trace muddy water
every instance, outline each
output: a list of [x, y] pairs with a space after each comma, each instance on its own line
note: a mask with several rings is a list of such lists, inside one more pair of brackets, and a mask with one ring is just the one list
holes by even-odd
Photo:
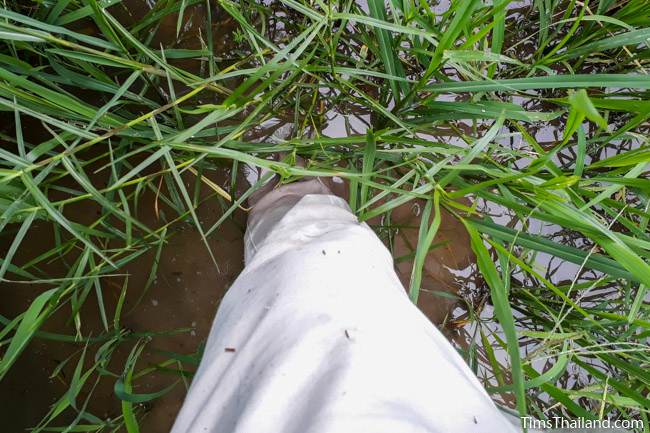
[[[187, 355], [196, 353], [207, 337], [210, 325], [220, 299], [242, 269], [244, 214], [238, 211], [233, 220], [228, 220], [209, 242], [219, 264], [218, 271], [206, 253], [200, 236], [191, 224], [180, 224], [174, 227], [169, 243], [163, 248], [155, 281], [143, 296], [140, 289], [145, 286], [154, 258], [153, 251], [126, 266], [121, 272], [128, 276], [129, 288], [122, 325], [134, 333], [183, 331], [177, 334], [155, 337], [148, 345], [138, 363], [138, 370], [155, 365], [168, 359], [165, 352]], [[80, 350], [80, 345], [62, 343], [36, 337], [0, 385], [0, 406], [2, 414], [10, 414], [8, 431], [18, 432], [39, 422], [53, 403], [67, 391], [77, 357], [54, 378], [49, 377], [59, 363]], [[455, 301], [440, 296], [440, 290], [455, 294], [462, 283], [448, 268], [463, 269], [471, 264], [472, 258], [465, 240], [458, 242], [458, 236], [464, 232], [450, 215], [445, 214], [440, 232], [444, 247], [433, 250], [426, 262], [419, 307], [436, 323], [443, 322]], [[177, 383], [172, 391], [142, 408], [146, 413], [141, 422], [141, 432], [164, 432], [169, 430], [184, 398], [186, 387], [177, 375], [153, 372], [137, 382], [134, 393], [153, 393]], [[26, 309], [35, 296], [47, 288], [39, 285], [3, 284], [3, 300], [0, 311], [4, 317], [14, 317]], [[409, 254], [416, 243], [419, 218], [412, 206], [395, 211], [395, 224], [399, 224], [401, 234], [395, 237], [395, 254], [401, 256]], [[119, 417], [121, 410], [113, 391], [114, 379], [105, 378], [94, 391], [87, 410], [103, 419]], [[23, 245], [14, 263], [23, 263], [54, 246], [54, 233], [50, 224], [38, 224]], [[85, 335], [99, 335], [103, 330], [95, 297], [91, 295], [81, 311], [82, 324]], [[42, 330], [74, 336], [74, 325], [69, 321], [70, 311], [67, 305], [47, 322]], [[114, 311], [125, 277], [115, 277], [102, 286], [107, 311]], [[213, 197], [197, 210], [199, 218], [207, 225], [214, 222], [222, 212], [217, 200]], [[153, 193], [143, 197], [138, 213], [141, 220], [152, 227], [156, 225]], [[89, 213], [98, 210], [83, 203], [66, 211], [66, 216], [73, 221], [83, 222]], [[126, 344], [113, 355], [112, 370], [119, 374], [132, 345]], [[55, 260], [42, 270], [49, 275], [58, 275], [67, 265]], [[396, 266], [406, 287], [410, 274], [410, 264], [408, 260]], [[229, 179], [227, 169], [212, 178], [224, 187]], [[196, 366], [186, 363], [182, 368], [192, 371]], [[73, 419], [59, 419], [59, 426]], [[208, 197], [210, 190], [204, 190], [204, 197]], [[172, 363], [170, 369], [182, 367]]]
[[[445, 209], [441, 209], [441, 223], [432, 248], [425, 259], [422, 279], [418, 301], [418, 306], [435, 324], [441, 324], [452, 318], [451, 314], [463, 294], [467, 294], [469, 287], [476, 287], [478, 277], [475, 267], [475, 257], [470, 245], [469, 235], [460, 221]], [[417, 200], [392, 211], [391, 218], [394, 224], [400, 226], [393, 240], [393, 255], [397, 260], [396, 269], [403, 285], [409, 287], [413, 260], [400, 260], [400, 258], [412, 256], [417, 248], [420, 222], [424, 203]]]
[[[160, 333], [149, 342], [138, 362], [136, 371], [155, 366], [170, 358], [170, 354], [191, 355], [199, 353], [220, 300], [243, 267], [243, 236], [246, 214], [239, 210], [208, 239], [220, 268], [215, 267], [206, 251], [199, 234], [191, 223], [179, 223], [171, 226], [169, 240], [162, 250], [153, 282], [144, 293], [156, 257], [153, 250], [120, 269], [120, 275], [102, 280], [102, 290], [106, 311], [114, 311], [124, 284], [129, 284], [121, 324], [133, 335], [140, 333]], [[38, 424], [48, 410], [69, 388], [82, 345], [35, 337], [0, 385], [0, 418], [4, 422], [3, 431], [18, 432]], [[440, 244], [426, 260], [419, 306], [436, 324], [446, 320], [449, 312], [456, 302], [452, 296], [443, 296], [441, 291], [453, 296], [472, 279], [472, 256], [465, 231], [457, 220], [445, 212], [436, 243]], [[134, 393], [153, 393], [176, 383], [172, 391], [149, 403], [136, 406], [136, 412], [142, 416], [141, 429], [142, 433], [155, 433], [168, 431], [183, 400], [190, 374], [183, 381], [177, 370], [192, 371], [196, 365], [187, 362], [167, 364], [135, 382]], [[206, 30], [202, 28], [204, 4], [186, 8], [180, 35], [176, 35], [176, 18], [170, 15], [160, 22], [150, 46], [178, 47], [188, 49], [201, 49]], [[420, 204], [416, 202], [395, 210], [393, 223], [397, 225], [393, 246], [396, 257], [408, 256], [416, 245]], [[38, 294], [52, 287], [44, 284], [3, 283], [0, 314], [11, 319], [24, 311]], [[14, 258], [14, 264], [24, 263], [54, 247], [57, 234], [51, 224], [36, 223]], [[95, 387], [86, 410], [103, 419], [119, 419], [122, 410], [113, 390], [115, 378], [105, 377]], [[91, 292], [80, 313], [81, 327], [85, 338], [105, 334], [96, 296]], [[137, 218], [151, 228], [164, 224], [164, 205], [159, 205], [153, 192], [148, 191], [138, 200]], [[222, 215], [223, 207], [208, 187], [201, 185], [201, 197], [207, 200], [196, 212], [204, 227], [208, 227]], [[138, 23], [151, 8], [146, 0], [130, 0], [111, 10], [123, 23]], [[70, 305], [65, 305], [48, 320], [41, 330], [67, 336], [75, 336], [75, 324], [70, 321]], [[81, 224], [90, 224], [101, 211], [96, 204], [84, 201], [64, 208], [66, 217]], [[214, 11], [215, 24], [211, 30], [218, 50], [225, 51], [231, 46], [229, 21]], [[40, 266], [42, 274], [62, 278], [76, 255], [72, 253], [46, 262]], [[136, 341], [135, 337], [115, 350], [109, 368], [113, 373], [120, 374], [129, 353]], [[335, 112], [324, 128], [331, 137], [347, 134], [342, 117]], [[228, 168], [216, 168], [205, 175], [228, 190], [230, 175]], [[46, 138], [36, 124], [27, 129], [26, 141], [36, 143]], [[397, 269], [404, 284], [408, 287], [411, 260], [398, 262]], [[200, 74], [205, 68], [204, 63], [175, 60], [176, 65]], [[57, 419], [55, 425], [64, 426], [75, 418], [70, 410], [68, 415]], [[90, 382], [76, 401], [82, 407], [90, 389]], [[93, 181], [105, 186], [107, 180], [101, 172]], [[85, 368], [89, 368], [95, 348], [90, 347]], [[3, 123], [7, 135], [13, 129], [10, 119]], [[69, 358], [69, 362], [53, 377], [56, 367]], [[9, 243], [3, 237], [0, 254], [4, 254]], [[79, 188], [74, 183], [63, 180], [62, 187]], [[368, 122], [358, 122], [354, 129], [362, 130]], [[190, 187], [195, 178], [188, 174], [185, 179]], [[97, 31], [88, 23], [88, 32]], [[62, 198], [53, 193], [52, 199]]]
[[[143, 296], [141, 290], [146, 284], [154, 258], [153, 250], [119, 271], [128, 276], [129, 289], [121, 323], [133, 333], [183, 331], [175, 335], [165, 335], [153, 338], [138, 362], [138, 370], [155, 365], [168, 359], [167, 352], [185, 355], [197, 353], [205, 340], [215, 311], [222, 296], [242, 269], [244, 213], [239, 210], [209, 241], [220, 267], [217, 271], [205, 250], [199, 235], [190, 223], [174, 225], [168, 244], [163, 248], [155, 281]], [[63, 343], [37, 338], [32, 342], [0, 385], [0, 406], [3, 414], [11, 414], [8, 431], [20, 431], [39, 422], [53, 403], [67, 391], [77, 357], [55, 377], [50, 376], [59, 363], [80, 350], [80, 345]], [[445, 214], [440, 232], [444, 242], [454, 240], [433, 251], [426, 263], [420, 306], [433, 321], [441, 322], [454, 301], [439, 297], [439, 290], [456, 293], [460, 284], [446, 266], [462, 269], [472, 261], [467, 244], [458, 241], [461, 229], [450, 215]], [[184, 397], [187, 385], [177, 375], [154, 372], [137, 381], [134, 393], [153, 393], [177, 383], [172, 391], [141, 408], [145, 415], [141, 422], [141, 432], [168, 432]], [[0, 311], [4, 317], [13, 317], [25, 310], [36, 295], [49, 287], [35, 285], [3, 284], [3, 300]], [[394, 223], [400, 226], [400, 233], [395, 239], [395, 254], [401, 256], [409, 254], [416, 241], [419, 221], [415, 205], [395, 211]], [[113, 392], [114, 378], [105, 378], [94, 391], [88, 407], [90, 412], [104, 419], [120, 417], [121, 409]], [[54, 246], [54, 233], [51, 224], [37, 224], [15, 258], [15, 263], [23, 263]], [[81, 311], [82, 328], [85, 336], [103, 333], [96, 298], [91, 295]], [[70, 311], [66, 305], [49, 320], [42, 330], [74, 336], [74, 325], [69, 321]], [[218, 200], [210, 196], [211, 190], [204, 188], [201, 195], [208, 200], [198, 210], [199, 219], [208, 227], [223, 213]], [[149, 192], [141, 199], [138, 218], [152, 228], [161, 222], [155, 211], [155, 195]], [[114, 311], [125, 276], [108, 279], [103, 287], [106, 311]], [[66, 216], [73, 221], [87, 224], [99, 209], [94, 205], [82, 203], [66, 208]], [[119, 374], [132, 345], [125, 344], [115, 352], [111, 366]], [[60, 275], [67, 265], [56, 259], [41, 270], [48, 275]], [[213, 181], [226, 187], [230, 176], [227, 168], [208, 174]], [[410, 272], [408, 261], [403, 261], [397, 267], [406, 286]], [[180, 365], [172, 364], [168, 368], [194, 370], [195, 364]], [[73, 420], [59, 418], [58, 426]]]
[[[191, 223], [180, 223], [172, 226], [168, 243], [162, 250], [155, 279], [147, 291], [143, 294], [155, 257], [153, 250], [119, 270], [120, 276], [102, 280], [102, 291], [109, 324], [123, 285], [128, 277], [128, 290], [121, 325], [132, 333], [169, 333], [153, 338], [138, 361], [138, 371], [169, 359], [168, 353], [187, 355], [196, 354], [206, 337], [220, 299], [243, 267], [243, 233], [246, 216], [239, 210], [208, 241], [219, 266], [218, 270], [207, 253], [200, 236]], [[2, 431], [18, 432], [37, 424], [47, 412], [49, 406], [65, 393], [70, 383], [81, 345], [56, 342], [36, 337], [0, 384], [0, 418], [9, 422]], [[168, 432], [186, 392], [185, 385], [177, 375], [162, 371], [149, 374], [137, 382], [134, 393], [153, 393], [177, 383], [171, 392], [138, 410], [146, 413], [141, 424], [143, 432]], [[12, 318], [24, 311], [35, 296], [51, 286], [2, 283], [1, 315]], [[54, 247], [54, 230], [50, 224], [36, 224], [14, 259], [15, 264], [23, 263]], [[87, 410], [103, 419], [120, 417], [121, 408], [113, 392], [114, 378], [106, 377], [94, 391]], [[97, 299], [91, 294], [80, 313], [83, 333], [85, 337], [103, 334]], [[213, 224], [224, 211], [210, 189], [204, 187], [200, 195], [206, 201], [196, 212], [206, 226]], [[71, 336], [75, 335], [74, 324], [70, 322], [70, 306], [66, 305], [44, 325], [43, 330]], [[155, 211], [155, 193], [145, 193], [137, 210], [139, 219], [150, 227], [160, 226], [161, 222]], [[65, 210], [66, 218], [79, 223], [90, 222], [98, 207], [84, 202]], [[112, 372], [120, 374], [135, 337], [132, 342], [126, 342], [114, 353], [110, 367]], [[55, 260], [41, 267], [44, 275], [61, 276], [71, 259], [69, 254], [65, 260]], [[205, 174], [215, 182], [224, 186], [230, 182], [228, 169]], [[59, 363], [73, 355], [72, 361], [55, 378], [50, 376]], [[181, 367], [191, 372], [195, 366], [190, 363]], [[169, 369], [179, 369], [181, 365], [171, 364]], [[88, 353], [91, 360], [94, 349], [92, 345]], [[60, 426], [71, 420], [59, 419]]]
[[[220, 266], [218, 271], [205, 251], [199, 234], [190, 223], [181, 223], [174, 226], [168, 243], [162, 250], [155, 280], [143, 296], [142, 292], [154, 261], [153, 250], [119, 271], [128, 277], [128, 293], [121, 324], [133, 333], [183, 331], [177, 334], [155, 337], [148, 345], [138, 363], [138, 370], [155, 365], [168, 359], [167, 352], [185, 355], [197, 353], [205, 339], [220, 299], [242, 269], [245, 212], [239, 211], [208, 240]], [[36, 337], [0, 385], [0, 407], [3, 414], [11, 414], [8, 431], [21, 431], [38, 423], [47, 412], [49, 406], [67, 391], [80, 348], [78, 344], [54, 342]], [[426, 263], [419, 306], [437, 324], [447, 317], [448, 309], [455, 302], [439, 295], [440, 289], [455, 294], [462, 283], [449, 269], [464, 269], [473, 261], [467, 243], [458, 241], [464, 232], [454, 218], [444, 213], [439, 241], [445, 244], [431, 253]], [[146, 413], [141, 422], [142, 433], [168, 431], [184, 398], [187, 385], [177, 375], [154, 372], [138, 381], [134, 393], [153, 393], [177, 383], [172, 391], [141, 408]], [[398, 209], [394, 214], [394, 224], [401, 226], [394, 242], [396, 256], [408, 255], [416, 243], [419, 218], [416, 205]], [[37, 285], [3, 284], [3, 301], [0, 307], [0, 315], [14, 317], [24, 311], [37, 294], [50, 287]], [[121, 409], [113, 392], [114, 378], [105, 378], [94, 391], [87, 410], [103, 419], [120, 417]], [[54, 231], [50, 224], [37, 224], [15, 258], [14, 263], [22, 263], [54, 247]], [[91, 295], [81, 311], [82, 328], [85, 336], [102, 334], [102, 327], [96, 298]], [[199, 219], [208, 227], [223, 213], [220, 204], [208, 188], [203, 188], [202, 197], [208, 199], [198, 210]], [[70, 311], [67, 305], [49, 320], [42, 330], [74, 336], [74, 324], [69, 321]], [[161, 223], [155, 211], [155, 194], [147, 193], [142, 198], [138, 212], [139, 219], [152, 228]], [[107, 280], [103, 286], [104, 301], [108, 312], [114, 311], [125, 277], [120, 276]], [[83, 202], [64, 210], [68, 219], [81, 223], [90, 223], [98, 209], [96, 205]], [[119, 374], [132, 345], [126, 344], [115, 352], [111, 366]], [[62, 261], [56, 260], [41, 268], [46, 275], [60, 276], [67, 265]], [[226, 168], [207, 174], [214, 181], [226, 188], [231, 176]], [[408, 287], [410, 264], [407, 259], [396, 266], [404, 283]], [[59, 363], [73, 354], [77, 355], [55, 378], [50, 376]], [[196, 365], [189, 364], [181, 365], [171, 364], [169, 368], [183, 368], [191, 372]], [[58, 425], [72, 421], [60, 418]]]

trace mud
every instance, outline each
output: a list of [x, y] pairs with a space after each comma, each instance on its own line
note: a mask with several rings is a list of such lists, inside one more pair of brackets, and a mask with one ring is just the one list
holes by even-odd
[[[155, 258], [155, 251], [151, 251], [120, 269], [121, 275], [105, 280], [102, 289], [106, 311], [114, 312], [124, 281], [129, 285], [121, 325], [133, 333], [161, 333], [151, 339], [137, 364], [137, 371], [158, 366], [170, 358], [170, 354], [198, 356], [221, 298], [243, 267], [243, 236], [246, 214], [239, 211], [208, 239], [219, 266], [215, 267], [206, 251], [199, 234], [191, 223], [185, 222], [172, 226], [169, 241], [163, 248], [153, 284], [143, 293]], [[6, 431], [17, 432], [36, 425], [49, 409], [68, 390], [82, 345], [35, 338], [0, 384], [0, 406], [2, 414], [10, 414]], [[463, 283], [451, 270], [470, 267], [472, 258], [462, 227], [451, 215], [444, 213], [438, 241], [444, 245], [432, 251], [426, 261], [419, 306], [436, 323], [442, 322], [456, 301], [440, 295], [440, 291], [456, 294]], [[138, 412], [144, 415], [141, 421], [141, 432], [165, 432], [170, 428], [183, 400], [195, 364], [173, 362], [137, 380], [133, 391], [140, 394], [153, 393], [176, 383], [172, 391], [157, 399], [138, 408]], [[2, 283], [3, 301], [0, 307], [0, 314], [11, 319], [24, 311], [35, 296], [51, 286]], [[408, 255], [415, 244], [419, 222], [415, 204], [395, 210], [394, 223], [400, 227], [395, 237], [394, 248], [396, 256]], [[113, 390], [115, 378], [104, 377], [93, 391], [87, 410], [102, 419], [118, 419], [122, 412]], [[24, 263], [56, 246], [52, 224], [36, 224], [14, 259], [14, 263]], [[81, 311], [81, 328], [85, 337], [103, 334], [103, 329], [96, 297], [90, 294]], [[207, 228], [222, 215], [223, 208], [211, 190], [204, 186], [200, 194], [205, 201], [197, 212], [199, 218]], [[75, 325], [70, 319], [70, 306], [66, 305], [43, 326], [43, 331], [75, 336]], [[137, 217], [150, 227], [158, 227], [163, 210], [155, 211], [156, 195], [151, 192], [143, 195]], [[96, 205], [82, 202], [65, 209], [66, 218], [81, 223], [90, 223], [99, 210]], [[118, 347], [109, 365], [115, 374], [120, 374], [129, 352], [137, 338]], [[52, 276], [63, 276], [72, 256], [52, 261], [41, 267], [42, 273]], [[225, 188], [229, 186], [230, 174], [228, 167], [206, 174], [215, 182]], [[396, 266], [406, 287], [410, 274], [410, 260], [404, 260]], [[50, 377], [59, 363], [70, 357], [71, 361], [54, 377]], [[73, 420], [72, 414], [58, 419], [57, 426]], [[183, 370], [189, 374], [184, 379], [173, 370]], [[88, 395], [86, 389], [77, 400], [81, 403]], [[92, 358], [94, 348], [90, 346], [88, 357]], [[192, 178], [187, 177], [188, 188]]]
[[[168, 243], [162, 248], [155, 280], [143, 293], [155, 259], [155, 251], [150, 251], [119, 270], [122, 275], [102, 280], [102, 292], [106, 310], [110, 315], [115, 309], [123, 284], [129, 285], [121, 325], [133, 334], [161, 334], [152, 338], [138, 362], [136, 371], [156, 365], [170, 358], [170, 354], [189, 355], [198, 353], [201, 344], [207, 337], [212, 319], [221, 298], [243, 267], [243, 234], [246, 218], [243, 211], [238, 211], [207, 240], [219, 266], [215, 267], [199, 234], [191, 223], [182, 222], [172, 226]], [[7, 431], [19, 432], [38, 423], [48, 411], [48, 407], [67, 391], [82, 345], [35, 338], [0, 384], [0, 411]], [[168, 431], [186, 392], [185, 384], [172, 370], [182, 368], [192, 373], [194, 365], [175, 363], [169, 366], [170, 373], [160, 369], [137, 381], [133, 392], [152, 393], [177, 383], [173, 390], [157, 400], [137, 409], [146, 413], [141, 424], [143, 433]], [[2, 283], [1, 316], [12, 318], [24, 311], [35, 296], [51, 286]], [[15, 264], [24, 263], [55, 246], [53, 225], [42, 223], [33, 227], [14, 259]], [[113, 392], [114, 378], [106, 377], [93, 392], [88, 411], [101, 418], [118, 418], [122, 411]], [[100, 335], [104, 332], [96, 296], [90, 294], [79, 314], [84, 337]], [[205, 201], [196, 214], [206, 226], [214, 224], [224, 211], [209, 188], [203, 186], [201, 196]], [[66, 305], [47, 321], [42, 330], [70, 336], [75, 336], [75, 324], [70, 321], [70, 306]], [[160, 226], [161, 221], [155, 210], [155, 193], [143, 195], [138, 212], [139, 219], [150, 227]], [[65, 209], [65, 216], [75, 222], [91, 221], [98, 206], [83, 202]], [[109, 365], [114, 373], [120, 374], [131, 347], [138, 339], [134, 338], [121, 345], [115, 352]], [[73, 257], [68, 255], [40, 266], [43, 273], [50, 276], [62, 276]], [[224, 169], [218, 172], [205, 174], [215, 182], [225, 187], [230, 181], [229, 171]], [[72, 355], [71, 360], [56, 377], [49, 378], [59, 363]], [[92, 359], [93, 349], [91, 345], [88, 356]]]
[[[432, 246], [425, 260], [417, 305], [433, 323], [442, 324], [453, 318], [451, 314], [464, 295], [469, 292], [470, 286], [475, 288], [480, 277], [476, 269], [474, 253], [471, 249], [469, 235], [459, 219], [446, 210], [441, 208], [441, 223]], [[396, 269], [404, 287], [409, 288], [413, 263], [411, 258], [415, 253], [424, 203], [416, 200], [394, 210], [391, 215], [391, 220], [399, 227], [393, 241], [393, 255], [397, 260]], [[402, 260], [405, 256], [409, 259]]]

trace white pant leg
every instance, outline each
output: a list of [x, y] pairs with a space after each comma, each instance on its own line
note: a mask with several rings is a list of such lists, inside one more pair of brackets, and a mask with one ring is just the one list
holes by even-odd
[[342, 199], [331, 195], [313, 194], [278, 202], [284, 209], [273, 214], [271, 205], [263, 217], [251, 218], [246, 241], [246, 267], [225, 296], [216, 315], [202, 360], [172, 431], [176, 433], [325, 433], [481, 432], [490, 433], [519, 431], [502, 416], [469, 368], [445, 338], [409, 300], [394, 271], [390, 253], [367, 225], [359, 223]]

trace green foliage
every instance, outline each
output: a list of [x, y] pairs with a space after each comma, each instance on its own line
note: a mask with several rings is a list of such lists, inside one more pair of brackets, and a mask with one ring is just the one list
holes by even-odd
[[[217, 191], [209, 199], [223, 201], [225, 214], [210, 226], [201, 221], [196, 211], [205, 200], [193, 194], [192, 175], [222, 165], [264, 167], [287, 181], [306, 176], [340, 176], [350, 181], [352, 206], [362, 220], [389, 215], [393, 209], [417, 199], [426, 200], [409, 292], [417, 300], [426, 252], [436, 247], [441, 208], [447, 209], [465, 222], [493, 307], [469, 306], [470, 362], [480, 362], [494, 397], [514, 396], [520, 414], [647, 419], [650, 318], [646, 293], [650, 282], [650, 200], [648, 122], [650, 2], [638, 0], [588, 2], [536, 0], [529, 6], [513, 6], [510, 1], [453, 1], [447, 10], [421, 1], [368, 1], [366, 9], [353, 1], [285, 0], [278, 2], [211, 0], [159, 1], [134, 22], [116, 18], [133, 3], [127, 0], [5, 1], [0, 11], [0, 113], [7, 128], [0, 130], [0, 236], [6, 247], [0, 260], [0, 279], [47, 286], [20, 315], [0, 318], [0, 379], [8, 373], [32, 339], [50, 339], [76, 347], [76, 370], [68, 392], [38, 427], [39, 431], [57, 431], [60, 413], [73, 413], [77, 420], [68, 431], [137, 430], [142, 404], [167, 392], [138, 393], [149, 369], [138, 375], [137, 361], [146, 341], [166, 336], [131, 332], [123, 325], [125, 296], [134, 289], [124, 277], [114, 315], [107, 311], [104, 280], [148, 252], [158, 258], [176, 224], [191, 224], [204, 241], [199, 253], [215, 258], [208, 241], [262, 181], [240, 193]], [[96, 381], [110, 376], [123, 413], [117, 420], [101, 420], [75, 400]], [[57, 242], [51, 250], [18, 263], [14, 258], [37, 224], [50, 224]], [[166, 208], [158, 226], [146, 225], [138, 215], [143, 194], [154, 191]], [[104, 329], [98, 336], [86, 329], [78, 313], [88, 298], [96, 297]], [[69, 307], [72, 334], [50, 334], [41, 328], [56, 311]], [[165, 42], [165, 31], [181, 41], [190, 17], [201, 30], [185, 36], [198, 43], [191, 46]], [[82, 223], [65, 212], [73, 205], [95, 206], [100, 211]], [[289, 132], [280, 138], [259, 133], [272, 122], [289, 123]], [[126, 364], [108, 367], [113, 352], [124, 346], [132, 348]], [[66, 264], [65, 277], [49, 275], [45, 265], [58, 258]], [[344, 125], [335, 135], [325, 130], [334, 117]], [[33, 140], [27, 125], [34, 125], [46, 133]], [[280, 161], [267, 158], [278, 151], [290, 156]], [[293, 155], [303, 157], [306, 166], [293, 165]], [[568, 382], [567, 370], [580, 377]], [[171, 34], [160, 23], [171, 21]]]

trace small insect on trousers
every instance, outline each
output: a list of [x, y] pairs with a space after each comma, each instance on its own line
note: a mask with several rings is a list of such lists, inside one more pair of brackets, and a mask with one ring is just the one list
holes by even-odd
[[172, 433], [388, 433], [427, 432], [506, 433], [520, 431], [495, 406], [477, 379], [447, 340], [410, 301], [394, 270], [391, 254], [367, 225], [357, 221], [344, 200], [330, 194], [315, 180], [276, 189], [262, 198], [251, 214], [246, 235], [245, 269], [225, 295], [216, 315], [200, 365], [173, 428]]

